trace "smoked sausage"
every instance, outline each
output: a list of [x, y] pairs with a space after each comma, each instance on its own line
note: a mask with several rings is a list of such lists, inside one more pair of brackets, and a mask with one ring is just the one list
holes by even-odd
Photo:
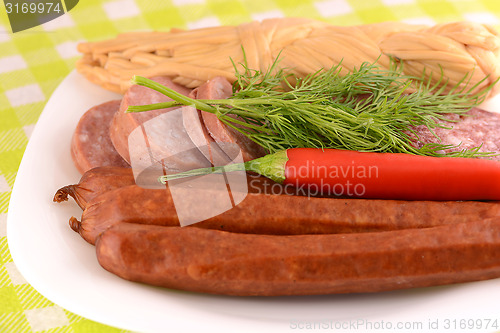
[[125, 279], [168, 288], [207, 293], [242, 296], [268, 296], [374, 292], [449, 284], [488, 279], [500, 277], [500, 218], [484, 220], [476, 219], [469, 222], [421, 229], [410, 229], [368, 233], [284, 236], [244, 234], [196, 228], [169, 227], [120, 223], [105, 231], [96, 242], [97, 259], [103, 268]]
[[84, 209], [87, 207], [87, 203], [100, 194], [121, 187], [135, 184], [133, 173], [131, 168], [105, 166], [93, 168], [87, 171], [83, 174], [78, 184], [67, 185], [59, 189], [55, 194], [53, 200], [55, 202], [60, 202], [67, 201], [69, 196], [73, 198], [80, 208]]
[[[481, 218], [500, 217], [500, 205], [495, 203], [477, 202], [437, 202], [320, 198], [310, 198], [292, 195], [281, 195], [265, 194], [254, 189], [240, 204], [221, 214], [192, 225], [193, 227], [222, 230], [241, 233], [284, 235], [307, 234], [352, 233], [417, 228], [424, 228], [448, 224], [455, 224]], [[84, 211], [80, 222], [74, 217], [70, 219], [70, 227], [82, 236], [87, 242], [94, 244], [98, 236], [113, 225], [127, 222], [131, 223], [170, 226], [179, 226], [179, 221], [169, 189], [147, 189], [133, 185], [106, 192], [92, 200]]]

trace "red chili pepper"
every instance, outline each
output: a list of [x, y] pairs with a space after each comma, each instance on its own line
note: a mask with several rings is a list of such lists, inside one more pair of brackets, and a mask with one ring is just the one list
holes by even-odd
[[496, 161], [480, 159], [444, 157], [431, 157], [397, 153], [378, 153], [328, 149], [308, 149], [290, 149], [286, 152], [288, 159], [285, 165], [285, 178], [283, 183], [295, 186], [303, 186], [322, 189], [323, 193], [369, 198], [419, 200], [500, 200], [500, 163]]
[[330, 149], [294, 148], [272, 154], [241, 164], [234, 164], [221, 167], [194, 170], [166, 177], [167, 180], [216, 172], [226, 172], [242, 170], [253, 171], [285, 185], [306, 188], [317, 193], [364, 198], [418, 200], [500, 200], [500, 162], [482, 159], [450, 157], [435, 157], [421, 156], [399, 153], [377, 153]]

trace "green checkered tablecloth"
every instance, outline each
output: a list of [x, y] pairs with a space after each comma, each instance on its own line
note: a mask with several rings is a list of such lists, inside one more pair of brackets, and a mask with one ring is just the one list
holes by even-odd
[[149, 29], [165, 30], [172, 27], [189, 28], [227, 24], [237, 24], [257, 19], [288, 16], [303, 16], [326, 21], [338, 25], [351, 25], [384, 21], [399, 21], [430, 24], [458, 20], [467, 20], [490, 24], [500, 28], [500, 0], [494, 0], [284, 0], [81, 0], [74, 9], [62, 16], [41, 26], [13, 34], [10, 29], [5, 7], [0, 2], [0, 332], [116, 332], [121, 331], [76, 315], [47, 300], [29, 285], [18, 272], [9, 252], [6, 225], [9, 200], [19, 165], [31, 133], [44, 106], [54, 90], [73, 68], [78, 55], [76, 48], [78, 42], [86, 40], [96, 40], [113, 37], [119, 32]]

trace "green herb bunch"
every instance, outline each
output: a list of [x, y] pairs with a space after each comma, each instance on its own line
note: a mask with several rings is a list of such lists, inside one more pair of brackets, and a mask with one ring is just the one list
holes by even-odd
[[237, 80], [233, 83], [233, 95], [229, 99], [211, 100], [194, 100], [150, 80], [139, 76], [133, 78], [133, 83], [145, 86], [163, 93], [175, 101], [142, 106], [130, 106], [128, 112], [138, 112], [181, 105], [192, 105], [200, 110], [216, 114], [223, 123], [246, 136], [272, 153], [289, 148], [301, 147], [346, 149], [360, 151], [407, 153], [420, 155], [474, 157], [492, 154], [478, 151], [480, 147], [443, 152], [457, 146], [434, 143], [428, 143], [419, 148], [415, 145], [418, 135], [415, 131], [416, 126], [424, 125], [433, 133], [435, 128], [451, 128], [452, 124], [448, 119], [448, 114], [464, 114], [484, 100], [487, 91], [472, 93], [475, 87], [458, 89], [459, 85], [448, 89], [445, 81], [432, 85], [424, 78], [405, 76], [397, 65], [388, 70], [379, 68], [376, 64], [365, 63], [345, 76], [340, 74], [342, 69], [341, 65], [300, 78], [278, 68], [276, 61], [268, 71], [263, 72], [244, 67], [244, 72], [239, 72], [235, 67]]

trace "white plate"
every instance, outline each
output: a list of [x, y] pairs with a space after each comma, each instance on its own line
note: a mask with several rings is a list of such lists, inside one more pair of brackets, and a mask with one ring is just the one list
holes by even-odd
[[[408, 326], [396, 330], [400, 332], [429, 332], [448, 331], [493, 332], [496, 327], [484, 327], [487, 320], [500, 320], [498, 309], [500, 279], [450, 286], [371, 294], [293, 297], [259, 298], [214, 296], [162, 289], [125, 281], [109, 273], [100, 267], [96, 259], [94, 249], [68, 227], [68, 218], [73, 215], [79, 217], [81, 212], [74, 202], [56, 204], [52, 202], [53, 195], [58, 188], [68, 184], [77, 183], [80, 177], [73, 165], [70, 156], [70, 138], [80, 116], [93, 105], [120, 97], [94, 86], [73, 71], [62, 83], [50, 99], [37, 124], [23, 158], [12, 194], [8, 215], [7, 234], [12, 257], [21, 273], [32, 286], [48, 299], [74, 313], [99, 322], [131, 330], [145, 332], [255, 332], [259, 330], [278, 332], [318, 329], [339, 332], [377, 332], [404, 324]], [[463, 320], [482, 319], [482, 328], [460, 330]], [[440, 329], [433, 329], [437, 323]]]

